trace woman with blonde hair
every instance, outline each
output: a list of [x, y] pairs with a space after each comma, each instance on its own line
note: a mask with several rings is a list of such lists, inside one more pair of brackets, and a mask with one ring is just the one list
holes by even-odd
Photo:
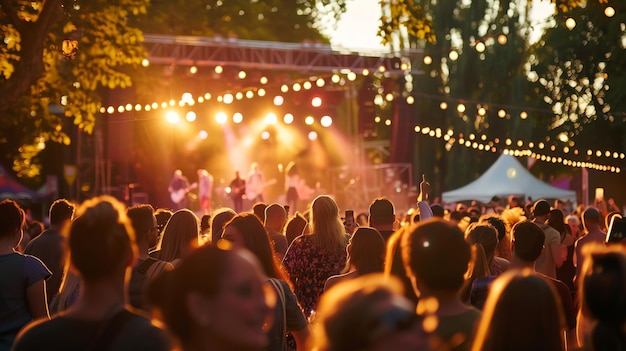
[[346, 254], [345, 250], [348, 240], [343, 224], [340, 218], [338, 206], [330, 196], [321, 195], [313, 200], [311, 209], [309, 225], [311, 234], [299, 236], [292, 242], [285, 255], [282, 264], [288, 273], [293, 284], [295, 293], [306, 317], [316, 310], [317, 302], [324, 288], [324, 283], [330, 276], [339, 274], [346, 262]]
[[533, 350], [560, 351], [565, 350], [565, 321], [559, 298], [551, 283], [527, 268], [522, 271], [514, 271], [505, 273], [493, 282], [472, 348], [473, 351], [494, 351], [498, 350], [521, 351]]
[[191, 248], [199, 246], [200, 242], [200, 235], [198, 218], [193, 212], [187, 209], [182, 209], [175, 212], [169, 220], [166, 225], [156, 250], [150, 253], [150, 255], [163, 261], [169, 262], [176, 266], [185, 255], [189, 252]]

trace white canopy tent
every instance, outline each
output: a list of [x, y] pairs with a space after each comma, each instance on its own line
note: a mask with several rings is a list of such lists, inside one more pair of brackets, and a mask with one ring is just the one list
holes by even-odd
[[564, 190], [550, 185], [541, 181], [535, 177], [511, 155], [502, 154], [494, 164], [482, 175], [474, 181], [460, 188], [442, 193], [442, 200], [448, 203], [469, 200], [475, 200], [487, 203], [495, 196], [522, 195], [526, 197], [530, 197], [534, 200], [543, 199], [553, 199], [568, 200], [576, 204], [576, 192], [571, 190]]

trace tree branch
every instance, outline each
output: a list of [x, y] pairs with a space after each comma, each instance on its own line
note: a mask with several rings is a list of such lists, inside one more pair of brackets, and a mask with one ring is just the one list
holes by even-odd
[[17, 11], [13, 8], [12, 4], [7, 0], [0, 0], [0, 8], [4, 8], [4, 11], [8, 17], [9, 21], [10, 25], [11, 24], [19, 31], [22, 29], [24, 21], [17, 16]]
[[[63, 10], [61, 6], [61, 0], [44, 0], [41, 5], [42, 7], [39, 15], [37, 21], [32, 23], [22, 22], [21, 28], [18, 29], [21, 39], [20, 61], [15, 62], [15, 69], [12, 75], [0, 87], [0, 114], [6, 111], [23, 95], [28, 92], [29, 88], [44, 74], [43, 54], [45, 41], [54, 24], [62, 18]], [[5, 4], [8, 0], [0, 0], [0, 4]]]

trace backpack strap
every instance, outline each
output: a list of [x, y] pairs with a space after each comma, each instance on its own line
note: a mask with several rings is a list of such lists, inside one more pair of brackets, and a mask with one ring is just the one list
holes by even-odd
[[281, 350], [285, 351], [287, 348], [286, 337], [287, 333], [286, 308], [286, 300], [285, 293], [281, 284], [277, 279], [273, 278], [269, 278], [269, 281], [273, 286], [277, 293], [279, 299], [282, 306], [282, 322], [281, 331], [282, 343]]
[[143, 275], [147, 275], [146, 274], [153, 264], [157, 262], [158, 260], [154, 259], [156, 258], [149, 257], [137, 267], [137, 272]]

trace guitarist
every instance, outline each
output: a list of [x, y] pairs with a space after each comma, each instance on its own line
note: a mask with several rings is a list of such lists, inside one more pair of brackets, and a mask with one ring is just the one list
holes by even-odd
[[243, 209], [243, 196], [245, 195], [246, 183], [239, 175], [239, 171], [235, 171], [235, 178], [231, 181], [230, 186], [230, 196], [233, 201], [235, 213], [241, 213]]
[[[177, 169], [174, 174], [168, 186], [168, 190], [172, 195], [176, 193], [183, 192], [187, 192], [189, 187], [189, 183], [186, 177], [182, 173], [181, 169]], [[174, 210], [178, 210], [180, 209], [187, 208], [188, 205], [186, 196], [180, 196], [179, 202], [173, 201], [174, 205]], [[174, 198], [174, 196], [171, 197]]]
[[251, 164], [251, 168], [249, 176], [246, 185], [246, 197], [253, 203], [260, 202], [264, 202], [263, 193], [263, 189], [265, 185], [264, 179], [262, 174], [259, 170], [258, 164], [256, 162]]

